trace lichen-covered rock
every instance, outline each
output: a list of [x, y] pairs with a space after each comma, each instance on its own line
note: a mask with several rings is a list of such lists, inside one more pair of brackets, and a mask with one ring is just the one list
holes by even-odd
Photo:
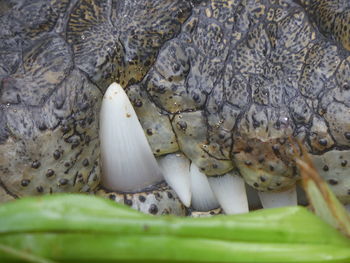
[[[160, 47], [169, 39], [176, 35], [191, 12], [191, 3], [186, 1], [132, 0], [119, 1], [37, 0], [16, 1], [7, 0], [0, 3], [0, 102], [0, 202], [27, 195], [58, 192], [88, 192], [96, 188], [100, 179], [100, 155], [98, 135], [98, 119], [102, 96], [107, 86], [115, 80], [125, 87], [134, 82], [140, 81], [153, 63]], [[177, 150], [177, 143], [174, 138], [173, 146], [168, 151]], [[162, 132], [163, 141], [168, 139]], [[153, 114], [159, 114], [156, 107]], [[158, 127], [162, 131], [166, 128]], [[165, 117], [170, 126], [169, 119]]]
[[315, 24], [319, 27], [320, 31], [328, 37], [336, 39], [340, 43], [348, 50], [350, 50], [350, 26], [349, 28], [350, 20], [350, 2], [347, 0], [300, 0], [301, 3], [305, 8], [312, 18]]
[[[329, 14], [336, 11], [334, 6], [342, 7], [343, 15], [349, 17], [350, 8], [346, 1], [312, 1], [312, 7], [321, 9], [326, 5], [332, 6], [327, 12], [310, 14], [309, 3], [302, 6], [292, 1], [257, 0], [229, 1], [214, 1], [204, 1], [195, 8], [177, 36], [164, 44], [154, 64], [141, 82], [135, 85], [147, 92], [152, 101], [170, 117], [180, 150], [209, 176], [222, 174], [237, 168], [248, 184], [261, 191], [281, 191], [294, 185], [299, 176], [293, 158], [293, 138], [300, 140], [313, 155], [323, 157], [317, 161], [317, 168], [322, 172], [323, 167], [342, 152], [348, 152], [350, 145], [350, 119], [349, 96], [350, 70], [349, 66], [350, 54], [343, 39], [348, 38], [347, 23], [339, 22], [337, 29], [329, 29], [333, 33], [341, 38], [324, 37], [324, 21], [330, 22]], [[344, 202], [350, 202], [350, 182], [349, 169], [346, 165], [340, 169], [335, 168], [336, 177], [341, 177], [342, 188], [338, 187], [333, 188]], [[161, 145], [153, 142], [153, 148], [161, 148]], [[334, 166], [329, 166], [330, 175]], [[348, 160], [345, 153], [342, 158]]]

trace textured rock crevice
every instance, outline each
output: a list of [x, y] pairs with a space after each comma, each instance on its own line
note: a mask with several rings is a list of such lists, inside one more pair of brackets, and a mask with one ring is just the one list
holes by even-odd
[[[0, 21], [3, 26], [0, 30], [0, 173], [1, 187], [0, 200], [7, 200], [10, 192], [12, 197], [57, 192], [87, 192], [95, 188], [99, 182], [100, 172], [98, 130], [98, 116], [103, 92], [111, 82], [116, 81], [125, 86], [142, 79], [154, 61], [158, 51], [165, 41], [176, 35], [191, 12], [192, 5], [189, 1], [169, 1], [147, 0], [142, 2], [133, 0], [117, 1], [52, 0], [48, 1], [5, 1], [1, 2]], [[163, 132], [170, 126], [169, 119], [165, 116], [164, 124], [155, 126], [151, 120], [145, 120], [163, 142], [169, 139]], [[178, 149], [176, 139], [172, 137], [173, 145], [169, 145], [170, 150], [161, 150], [160, 154]], [[148, 106], [151, 114], [158, 114], [158, 109], [153, 106]]]

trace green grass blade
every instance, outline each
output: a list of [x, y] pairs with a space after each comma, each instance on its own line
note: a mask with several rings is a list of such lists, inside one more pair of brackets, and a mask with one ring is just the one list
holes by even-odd
[[[50, 258], [58, 262], [126, 262], [130, 261], [141, 262], [147, 261], [152, 262], [213, 262], [217, 263], [222, 262], [257, 262], [261, 263], [268, 262], [282, 262], [286, 263], [291, 262], [316, 262], [320, 263], [327, 262], [350, 262], [350, 251], [348, 247], [329, 245], [297, 244], [262, 243], [240, 242], [236, 242], [221, 240], [212, 240], [193, 237], [153, 236], [143, 236], [137, 235], [117, 236], [109, 234], [97, 234], [63, 233], [59, 234], [53, 233], [33, 233], [31, 234], [20, 234], [4, 236], [0, 237], [0, 241], [23, 250], [30, 251], [37, 255]], [[10, 262], [11, 257], [4, 257], [5, 262]], [[4, 255], [0, 255], [0, 259]]]
[[37, 256], [36, 256], [23, 250], [15, 249], [12, 247], [1, 244], [0, 245], [0, 259], [2, 254], [3, 259], [4, 258], [8, 258], [8, 260], [37, 263], [54, 263], [56, 262]]
[[[303, 207], [289, 207], [261, 210], [246, 214], [205, 218], [188, 218], [153, 216], [142, 214], [124, 206], [94, 196], [66, 194], [23, 199], [0, 206], [0, 243], [20, 251], [61, 262], [125, 262], [257, 262], [350, 262], [350, 241], [329, 225]], [[0, 262], [15, 262], [16, 258], [2, 251], [0, 255]]]
[[[104, 199], [91, 196], [69, 195], [57, 195], [35, 198], [23, 199], [0, 206], [0, 235], [19, 232], [58, 232], [77, 231], [87, 233], [102, 233], [155, 235], [192, 236], [203, 238], [220, 239], [247, 242], [265, 242], [335, 244], [345, 245], [349, 242], [336, 231], [303, 207], [287, 207], [257, 211], [246, 214], [227, 216], [219, 216], [208, 218], [196, 218], [158, 217], [142, 214], [135, 211], [127, 212], [131, 209]], [[327, 235], [327, 239], [319, 238]]]

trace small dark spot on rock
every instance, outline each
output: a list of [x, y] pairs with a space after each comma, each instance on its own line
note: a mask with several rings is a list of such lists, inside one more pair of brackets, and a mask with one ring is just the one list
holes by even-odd
[[280, 155], [280, 151], [278, 150], [280, 150], [280, 146], [276, 144], [277, 145], [273, 145], [272, 148], [273, 151], [276, 156], [279, 156]]
[[350, 84], [346, 83], [343, 85], [343, 89], [346, 90], [350, 90]]
[[81, 120], [77, 122], [79, 123], [80, 127], [85, 128], [86, 126], [86, 120], [84, 119]]
[[115, 200], [116, 198], [117, 197], [113, 194], [110, 194], [109, 197], [110, 200]]
[[176, 72], [180, 70], [180, 65], [178, 64], [174, 64], [173, 67], [174, 72]]
[[224, 139], [225, 138], [225, 134], [221, 132], [220, 131], [218, 135], [220, 139]]
[[128, 199], [125, 198], [124, 200], [124, 204], [128, 206], [132, 206], [133, 203], [132, 200]]
[[142, 202], [142, 203], [146, 201], [146, 198], [142, 195], [141, 195], [138, 197], [140, 202]]
[[205, 168], [201, 167], [200, 169], [201, 171], [205, 171]]
[[47, 129], [47, 128], [46, 124], [42, 123], [41, 123], [38, 127], [40, 131], [43, 131]]
[[350, 190], [349, 188], [347, 194], [350, 195]]
[[79, 173], [77, 173], [76, 182], [83, 184], [84, 183], [84, 179], [83, 174]]
[[256, 181], [253, 185], [255, 187], [259, 187], [259, 185]]
[[280, 146], [276, 144], [272, 146], [273, 151], [279, 151], [280, 147]]
[[347, 165], [347, 160], [344, 160], [341, 162], [341, 166], [344, 167]]
[[266, 160], [262, 157], [260, 157], [258, 160], [259, 163], [262, 163]]
[[244, 150], [244, 152], [249, 153], [251, 153], [253, 150], [253, 148], [249, 146], [247, 146]]
[[46, 177], [51, 177], [55, 174], [54, 170], [50, 169], [48, 169], [46, 173]]
[[69, 180], [65, 178], [61, 178], [59, 181], [59, 184], [62, 185], [67, 185], [69, 181]]
[[168, 191], [167, 194], [167, 195], [169, 199], [173, 198], [173, 197], [172, 193]]
[[330, 185], [337, 185], [338, 183], [339, 182], [335, 179], [329, 179], [328, 182]]
[[244, 164], [248, 166], [252, 165], [252, 162], [247, 160], [243, 163], [246, 163]]
[[61, 154], [59, 150], [55, 150], [53, 154], [54, 159], [57, 160], [61, 157]]
[[160, 149], [156, 149], [156, 152], [159, 153], [160, 151]]
[[69, 162], [65, 162], [64, 165], [66, 167], [68, 167], [72, 164]]
[[267, 179], [263, 176], [260, 176], [259, 178], [261, 182], [265, 182], [266, 180]]
[[200, 98], [198, 94], [196, 92], [195, 95], [194, 93], [192, 97], [194, 101], [198, 102]]
[[274, 167], [271, 165], [269, 166], [270, 170], [270, 171], [274, 171]]
[[90, 144], [91, 138], [89, 135], [86, 135], [85, 138], [85, 142], [88, 146], [89, 142]]
[[72, 149], [77, 148], [75, 147], [79, 146], [80, 142], [78, 139], [74, 139], [72, 143]]
[[[179, 88], [175, 85], [172, 85], [171, 88], [172, 91], [176, 92], [178, 89]], [[165, 93], [165, 87], [163, 87], [162, 93]], [[179, 106], [181, 106], [180, 104]]]
[[272, 191], [274, 189], [270, 187], [267, 187], [267, 188], [268, 191]]
[[282, 183], [278, 182], [277, 181], [276, 186], [281, 186], [281, 184]]
[[136, 100], [134, 104], [136, 107], [142, 107], [143, 104], [141, 100]]
[[261, 124], [255, 119], [253, 119], [253, 123], [251, 124], [253, 124], [253, 128], [255, 129], [259, 128]]
[[29, 185], [31, 181], [28, 179], [24, 179], [21, 181], [21, 185], [24, 187], [28, 186]]
[[151, 65], [151, 62], [148, 60], [147, 59], [144, 63], [145, 66], [148, 67]]
[[89, 109], [90, 105], [88, 102], [84, 102], [80, 107], [80, 109], [84, 112], [85, 112]]
[[44, 190], [42, 186], [38, 186], [37, 188], [36, 186], [36, 189], [38, 193], [42, 193]]
[[347, 140], [350, 140], [350, 132], [345, 132], [344, 135]]
[[329, 167], [326, 165], [323, 166], [323, 171], [327, 171], [325, 172], [329, 171]]
[[155, 204], [151, 204], [149, 210], [147, 211], [151, 214], [157, 214], [158, 210], [158, 208]]
[[159, 192], [155, 192], [154, 194], [156, 199], [158, 200], [162, 197], [161, 196]]
[[257, 7], [254, 11], [254, 13], [261, 13], [262, 12], [262, 8], [260, 6], [258, 9]]
[[62, 127], [61, 130], [64, 134], [68, 133], [71, 129], [69, 126], [66, 125]]
[[84, 159], [82, 163], [84, 165], [82, 166], [86, 166], [85, 167], [89, 165], [89, 160], [88, 159]]
[[39, 161], [35, 160], [34, 162], [33, 160], [31, 167], [35, 169], [38, 169], [40, 166], [41, 165]]
[[179, 129], [183, 130], [184, 132], [187, 128], [187, 123], [184, 121], [178, 121], [177, 124]]
[[318, 139], [320, 140], [318, 141], [320, 145], [325, 146], [327, 146], [327, 139], [323, 138], [320, 138], [322, 139]]
[[218, 165], [217, 164], [213, 164], [212, 166], [214, 169], [218, 168]]
[[90, 117], [87, 119], [88, 124], [90, 125], [94, 120], [94, 118]]
[[151, 128], [150, 128], [146, 130], [147, 135], [152, 136], [153, 134], [153, 132]]

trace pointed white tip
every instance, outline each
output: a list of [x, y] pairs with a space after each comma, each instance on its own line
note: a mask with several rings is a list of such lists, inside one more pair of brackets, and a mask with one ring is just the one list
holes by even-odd
[[191, 182], [192, 202], [192, 207], [197, 210], [202, 211], [206, 211], [220, 207], [219, 206], [219, 204], [214, 195], [210, 187], [207, 176], [199, 171], [198, 167], [193, 163], [192, 163], [190, 167]]
[[297, 205], [297, 195], [296, 188], [294, 185], [294, 187], [286, 191], [280, 192], [258, 192], [263, 208], [271, 208], [288, 206], [292, 206]]
[[183, 204], [188, 208], [191, 204], [190, 176], [189, 169], [190, 171], [190, 161], [182, 154], [169, 154], [165, 156], [158, 159], [158, 163], [161, 168], [164, 177], [166, 181], [172, 189], [176, 192]]
[[102, 167], [102, 184], [107, 188], [111, 190], [124, 191], [137, 191], [163, 180], [161, 172], [153, 155], [143, 130], [134, 110], [124, 90], [120, 85], [113, 83], [108, 88], [103, 99], [100, 114], [100, 134]]
[[226, 214], [234, 214], [245, 213], [249, 212], [248, 202], [244, 180], [240, 176], [230, 173], [223, 176], [214, 177], [210, 177], [209, 180], [210, 185], [215, 195], [221, 206]]

